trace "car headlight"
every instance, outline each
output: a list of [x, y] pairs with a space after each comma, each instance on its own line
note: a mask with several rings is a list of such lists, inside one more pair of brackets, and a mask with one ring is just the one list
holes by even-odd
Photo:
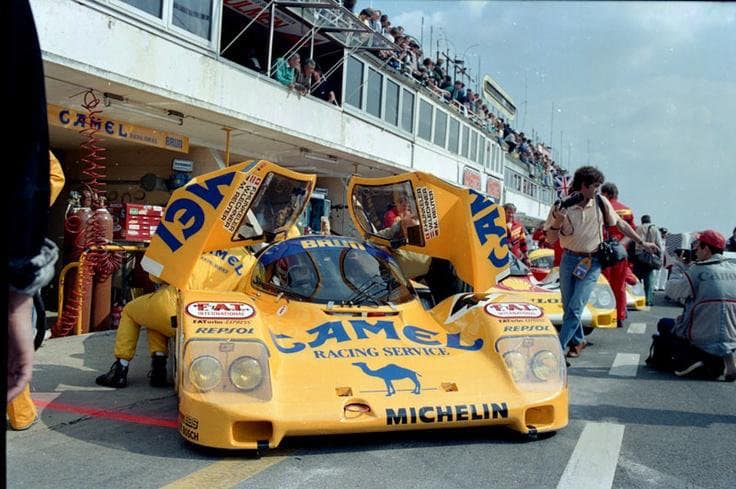
[[515, 384], [524, 391], [535, 392], [554, 392], [564, 387], [567, 379], [563, 354], [558, 335], [535, 335], [533, 336], [505, 336], [498, 339], [496, 343], [496, 350], [500, 355]]
[[536, 378], [542, 381], [546, 381], [558, 374], [559, 368], [560, 366], [558, 357], [555, 354], [548, 350], [543, 350], [536, 353], [531, 360], [531, 371]]
[[207, 391], [213, 389], [221, 381], [223, 373], [223, 368], [220, 362], [212, 356], [205, 355], [196, 358], [192, 362], [189, 369], [189, 380], [195, 387], [201, 391]]
[[229, 371], [230, 382], [239, 389], [245, 391], [249, 391], [258, 387], [263, 379], [263, 370], [259, 362], [254, 358], [247, 356], [236, 359], [231, 365]]
[[525, 356], [521, 353], [517, 351], [509, 351], [504, 353], [503, 357], [507, 367], [514, 381], [517, 382], [522, 381], [526, 375], [526, 364], [527, 364]]
[[614, 306], [614, 297], [610, 286], [603, 284], [596, 284], [590, 296], [589, 303], [594, 307], [600, 309], [606, 309]]

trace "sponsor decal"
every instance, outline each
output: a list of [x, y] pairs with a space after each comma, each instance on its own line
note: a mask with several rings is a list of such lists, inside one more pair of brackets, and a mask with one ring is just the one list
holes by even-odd
[[282, 316], [287, 312], [288, 308], [289, 307], [285, 304], [284, 304], [280, 306], [276, 312], [276, 315], [280, 317], [281, 316]]
[[242, 327], [221, 327], [217, 328], [213, 327], [207, 328], [203, 327], [199, 327], [195, 329], [195, 334], [221, 334], [219, 335], [228, 334], [254, 334], [254, 328]]
[[187, 195], [194, 196], [216, 210], [224, 199], [224, 194], [220, 191], [220, 187], [230, 187], [235, 176], [235, 170], [214, 176], [201, 183], [191, 183], [184, 187], [187, 196], [178, 198], [167, 205], [163, 219], [157, 228], [156, 235], [164, 242], [171, 252], [176, 252], [183, 244], [187, 240], [198, 234], [204, 225], [206, 220], [205, 211], [201, 204]]
[[[488, 241], [490, 236], [499, 240], [499, 245], [491, 250], [487, 258], [494, 267], [499, 268], [505, 267], [509, 261], [509, 246], [505, 221], [501, 217], [499, 207], [493, 199], [482, 194], [472, 189], [468, 189], [469, 194], [475, 198], [470, 207], [471, 214], [473, 218], [473, 227], [481, 246], [485, 246]], [[492, 207], [491, 211], [481, 216], [478, 215], [490, 207]], [[496, 255], [496, 251], [500, 251], [500, 256]], [[504, 277], [498, 276], [499, 280]]]
[[[478, 351], [483, 347], [484, 342], [482, 338], [476, 338], [468, 345], [461, 340], [461, 334], [434, 331], [411, 325], [406, 325], [399, 329], [393, 321], [381, 320], [371, 323], [365, 320], [351, 320], [347, 321], [332, 321], [321, 324], [306, 331], [311, 341], [297, 341], [288, 335], [270, 332], [274, 344], [279, 351], [286, 354], [292, 354], [304, 351], [308, 348], [314, 352], [316, 358], [346, 358], [347, 353], [330, 355], [317, 353], [317, 349], [323, 347], [337, 346], [342, 343], [353, 342], [358, 346], [361, 341], [369, 341], [380, 339], [419, 345], [419, 348], [385, 347], [380, 350], [366, 350], [385, 356], [436, 355], [446, 355], [451, 350]], [[341, 350], [329, 348], [331, 351], [338, 352]], [[365, 356], [375, 356], [367, 352]]]
[[434, 406], [386, 408], [386, 422], [387, 426], [397, 425], [443, 423], [448, 423], [494, 419], [505, 419], [509, 418], [507, 402], [499, 403], [463, 404], [439, 406]]
[[482, 177], [480, 172], [470, 167], [466, 166], [463, 171], [463, 185], [479, 191], [481, 190], [481, 181]]
[[541, 331], [549, 331], [549, 326], [545, 325], [521, 325], [517, 326], [504, 326], [504, 332], [520, 332]]
[[223, 225], [227, 230], [234, 233], [237, 229], [250, 205], [255, 194], [258, 189], [262, 179], [255, 175], [249, 175], [237, 188], [234, 192], [232, 197], [229, 201], [220, 217], [224, 224]]
[[440, 233], [439, 224], [438, 213], [433, 190], [427, 187], [417, 187], [416, 192], [417, 206], [423, 227], [424, 236], [425, 240], [429, 240], [438, 237]]
[[491, 316], [498, 318], [537, 318], [543, 316], [543, 310], [535, 305], [527, 303], [505, 302], [498, 303], [490, 303], [485, 306], [484, 311]]
[[501, 199], [502, 190], [501, 192], [502, 186], [501, 181], [494, 178], [488, 175], [486, 185], [486, 194], [492, 197], [497, 201]]
[[299, 241], [301, 245], [304, 249], [320, 248], [324, 247], [331, 248], [352, 248], [354, 249], [365, 250], [365, 248], [361, 243], [349, 240], [333, 239], [304, 239]]
[[47, 107], [48, 121], [51, 125], [79, 131], [84, 129], [93, 128], [99, 130], [98, 135], [109, 138], [127, 141], [183, 153], [189, 153], [189, 140], [186, 136], [135, 125], [129, 123], [101, 117], [93, 116], [60, 106], [49, 104]]
[[180, 429], [180, 433], [186, 438], [193, 441], [198, 441], [199, 437], [198, 430], [198, 426], [199, 424], [198, 419], [191, 416], [180, 413], [179, 420]]
[[255, 310], [251, 305], [240, 302], [194, 302], [187, 305], [186, 311], [191, 317], [206, 319], [247, 319], [255, 316]]
[[389, 364], [375, 369], [371, 368], [364, 362], [355, 362], [351, 364], [358, 368], [366, 375], [377, 378], [383, 381], [386, 387], [386, 396], [391, 396], [395, 394], [396, 390], [393, 384], [393, 381], [405, 379], [410, 380], [414, 387], [410, 390], [412, 394], [419, 395], [421, 392], [421, 384], [418, 378], [422, 375], [408, 368], [393, 364]]

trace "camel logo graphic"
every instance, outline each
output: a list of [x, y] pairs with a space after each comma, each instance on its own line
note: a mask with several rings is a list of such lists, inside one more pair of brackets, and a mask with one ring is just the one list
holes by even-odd
[[421, 394], [421, 384], [417, 378], [421, 375], [414, 371], [394, 364], [389, 364], [383, 367], [374, 370], [368, 367], [365, 362], [354, 362], [353, 365], [361, 369], [367, 375], [380, 378], [384, 381], [386, 388], [387, 396], [391, 396], [395, 394], [396, 390], [393, 385], [394, 380], [408, 379], [413, 382], [414, 388], [410, 391], [416, 395]]

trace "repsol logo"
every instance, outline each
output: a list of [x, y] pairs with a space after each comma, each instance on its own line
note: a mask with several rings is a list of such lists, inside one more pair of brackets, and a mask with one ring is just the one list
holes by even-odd
[[485, 420], [491, 419], [508, 418], [508, 407], [506, 402], [499, 403], [465, 404], [447, 406], [429, 406], [402, 408], [386, 408], [386, 424], [390, 426], [394, 425], [448, 423]]
[[295, 341], [288, 335], [271, 332], [272, 339], [276, 347], [280, 352], [288, 354], [300, 352], [308, 347], [317, 348], [321, 346], [377, 338], [388, 340], [406, 341], [425, 346], [439, 346], [457, 350], [475, 351], [481, 349], [484, 343], [482, 338], [477, 338], [470, 344], [461, 344], [460, 333], [449, 333], [432, 331], [416, 326], [408, 325], [398, 330], [392, 321], [380, 320], [372, 324], [364, 320], [349, 320], [347, 325], [341, 321], [333, 321], [324, 323], [306, 331], [312, 337], [311, 341], [303, 342]]
[[[500, 220], [500, 214], [498, 205], [490, 198], [472, 189], [468, 189], [470, 195], [474, 197], [474, 201], [471, 204], [471, 214], [473, 218], [473, 224], [476, 235], [482, 246], [486, 244], [490, 235], [500, 240], [499, 246], [492, 249], [487, 257], [493, 266], [500, 268], [506, 266], [509, 261], [508, 239], [505, 224], [501, 225], [495, 221]], [[480, 217], [476, 217], [483, 211], [492, 206], [495, 206], [491, 211]]]
[[254, 334], [254, 328], [238, 327], [226, 328], [228, 327], [212, 328], [207, 328], [201, 327], [195, 329], [195, 334]]
[[[193, 237], [201, 230], [205, 223], [205, 211], [201, 203], [185, 195], [173, 201], [167, 207], [163, 219], [157, 228], [156, 233], [173, 253], [182, 246], [183, 242]], [[236, 173], [232, 171], [209, 178], [202, 183], [193, 183], [186, 186], [184, 190], [184, 194], [188, 193], [199, 198], [206, 205], [216, 210], [225, 197], [219, 188], [223, 186], [230, 186]]]

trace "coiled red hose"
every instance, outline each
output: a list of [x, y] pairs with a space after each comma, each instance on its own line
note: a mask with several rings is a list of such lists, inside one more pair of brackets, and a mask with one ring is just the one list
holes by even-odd
[[[82, 182], [91, 197], [91, 206], [93, 213], [85, 227], [79, 215], [70, 215], [65, 222], [65, 229], [77, 231], [75, 244], [79, 249], [88, 250], [94, 246], [110, 244], [105, 235], [104, 217], [100, 213], [99, 209], [106, 209], [105, 193], [107, 188], [104, 179], [106, 175], [104, 149], [100, 144], [100, 139], [97, 135], [101, 126], [99, 115], [103, 111], [97, 108], [101, 101], [91, 89], [85, 93], [83, 106], [87, 113], [87, 123], [80, 133], [87, 139], [80, 145], [86, 152], [81, 159], [83, 166], [82, 173], [87, 177], [87, 181]], [[120, 254], [104, 251], [89, 251], [78, 272], [82, 276], [71, 289], [71, 295], [66, 299], [62, 312], [53, 329], [53, 336], [66, 336], [73, 331], [77, 323], [85, 297], [91, 297], [93, 280], [104, 282], [121, 266], [122, 258]]]

